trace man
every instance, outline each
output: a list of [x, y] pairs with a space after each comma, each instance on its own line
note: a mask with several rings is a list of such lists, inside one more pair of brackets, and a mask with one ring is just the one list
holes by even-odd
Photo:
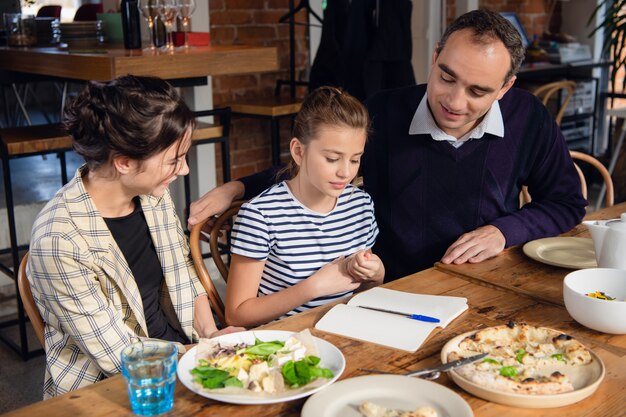
[[[525, 51], [517, 30], [498, 14], [482, 9], [463, 14], [448, 27], [433, 55], [428, 84], [380, 92], [366, 102], [372, 119], [372, 133], [362, 165], [365, 189], [373, 197], [380, 234], [374, 250], [381, 258], [386, 268], [386, 282], [431, 266], [437, 260], [446, 263], [480, 262], [500, 253], [505, 247], [564, 232], [578, 224], [584, 215], [586, 203], [581, 194], [579, 180], [560, 130], [544, 106], [530, 93], [512, 87]], [[191, 206], [190, 224], [222, 211], [232, 198], [250, 197], [272, 183], [271, 172], [266, 172], [218, 187]], [[519, 192], [526, 184], [533, 200], [530, 204], [519, 207]]]

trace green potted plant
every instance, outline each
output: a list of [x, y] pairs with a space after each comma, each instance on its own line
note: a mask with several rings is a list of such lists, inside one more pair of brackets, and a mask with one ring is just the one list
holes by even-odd
[[[611, 82], [612, 92], [617, 93], [616, 89], [617, 75], [619, 71], [626, 68], [626, 0], [602, 0], [594, 10], [588, 21], [588, 26], [594, 22], [599, 12], [604, 9], [604, 13], [599, 22], [589, 36], [590, 38], [596, 34], [603, 34], [602, 55], [611, 62], [610, 76]], [[626, 77], [624, 77], [621, 87], [623, 92], [626, 88]]]

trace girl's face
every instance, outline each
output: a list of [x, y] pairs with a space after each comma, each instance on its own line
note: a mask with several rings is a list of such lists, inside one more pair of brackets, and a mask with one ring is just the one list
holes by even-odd
[[135, 162], [135, 168], [127, 180], [128, 186], [132, 187], [137, 196], [145, 194], [157, 197], [161, 197], [170, 184], [177, 179], [178, 176], [183, 176], [189, 174], [189, 168], [186, 161], [186, 155], [191, 145], [191, 129], [188, 129], [182, 139], [177, 141], [168, 148], [161, 152], [147, 159], [140, 162]]
[[304, 146], [296, 137], [292, 141], [292, 155], [299, 166], [299, 176], [308, 181], [304, 182], [310, 184], [309, 191], [320, 197], [326, 197], [335, 199], [342, 193], [345, 188], [357, 175], [366, 140], [366, 130], [342, 126], [322, 126], [319, 130], [317, 135]]

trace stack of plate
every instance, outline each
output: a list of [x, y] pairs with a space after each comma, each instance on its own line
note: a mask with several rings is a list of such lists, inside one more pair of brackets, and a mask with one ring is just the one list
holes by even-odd
[[91, 21], [69, 22], [60, 24], [61, 34], [61, 41], [73, 47], [79, 46], [83, 47], [96, 46], [102, 43], [103, 39], [102, 26], [102, 22], [99, 20], [95, 21]]

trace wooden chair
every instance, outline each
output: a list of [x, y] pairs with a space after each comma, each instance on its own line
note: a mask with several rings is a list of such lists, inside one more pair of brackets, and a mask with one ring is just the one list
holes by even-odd
[[201, 247], [201, 231], [205, 224], [210, 220], [215, 220], [209, 238], [211, 256], [215, 263], [222, 277], [226, 283], [228, 276], [228, 267], [221, 258], [222, 252], [219, 247], [220, 228], [237, 213], [243, 201], [236, 201], [223, 213], [216, 218], [209, 218], [195, 225], [192, 229], [190, 237], [190, 246], [192, 258], [200, 280], [207, 291], [212, 308], [222, 325], [225, 325], [225, 308], [220, 296], [212, 280], [204, 262], [204, 258]]
[[560, 106], [556, 112], [555, 119], [557, 124], [560, 125], [568, 105], [573, 96], [577, 84], [573, 81], [564, 80], [549, 83], [534, 89], [533, 94], [541, 100], [547, 108], [550, 99], [554, 94], [560, 92], [561, 90], [565, 90], [565, 95]]
[[190, 237], [190, 249], [195, 268], [199, 278], [208, 296], [212, 310], [218, 319], [221, 325], [225, 325], [225, 307], [204, 263], [204, 259], [202, 254], [200, 236], [201, 227], [197, 224], [192, 230]]
[[271, 139], [272, 165], [280, 165], [280, 120], [286, 118], [293, 118], [300, 110], [303, 100], [298, 98], [280, 96], [280, 92], [282, 84], [279, 80], [276, 87], [275, 96], [271, 97], [259, 99], [253, 99], [236, 101], [229, 104], [234, 116], [270, 120], [271, 132]]
[[[227, 265], [222, 258], [223, 253], [220, 250], [220, 243], [219, 241], [220, 237], [223, 233], [222, 229], [225, 223], [232, 221], [233, 217], [235, 217], [244, 201], [234, 201], [227, 210], [216, 218], [210, 234], [209, 241], [211, 255], [223, 279], [227, 282], [229, 269]], [[226, 244], [228, 248], [228, 254], [230, 241], [229, 236], [230, 231], [227, 231]]]
[[[549, 102], [553, 95], [560, 92], [561, 90], [565, 90], [565, 96], [562, 102], [555, 112], [555, 122], [560, 126], [562, 120], [566, 109], [575, 92], [576, 84], [574, 81], [563, 80], [545, 84], [533, 90], [533, 94], [541, 100], [545, 107], [549, 107]], [[523, 186], [520, 195], [520, 207], [532, 201], [530, 196], [526, 186]], [[576, 167], [580, 175], [581, 173], [580, 169]], [[586, 184], [585, 186], [585, 199], [586, 197]]]
[[34, 299], [30, 287], [30, 283], [25, 272], [28, 259], [28, 251], [22, 259], [19, 268], [17, 278], [18, 287], [20, 295], [24, 308], [30, 320], [36, 336], [43, 348], [45, 346], [44, 337], [44, 333], [45, 325]]
[[[589, 164], [598, 170], [603, 180], [606, 187], [605, 203], [606, 207], [614, 206], [614, 186], [610, 175], [608, 171], [601, 162], [592, 156], [578, 151], [570, 151], [570, 154], [573, 160], [577, 160], [585, 162]], [[581, 181], [581, 190], [584, 198], [586, 199], [588, 195], [588, 191], [585, 177], [578, 164], [574, 161], [574, 165]], [[520, 195], [520, 206], [529, 203], [532, 199], [528, 191], [526, 186], [524, 186]]]
[[[220, 249], [220, 238], [223, 234], [222, 228], [226, 222], [230, 222], [237, 213], [244, 201], [234, 201], [228, 209], [223, 213], [215, 218], [209, 218], [195, 225], [191, 231], [190, 242], [192, 255], [195, 264], [197, 262], [196, 268], [204, 268], [206, 272], [205, 264], [202, 260], [203, 257], [199, 243], [201, 231], [205, 224], [210, 221], [214, 221], [209, 238], [210, 254], [223, 280], [227, 283], [229, 268], [222, 258], [224, 251]], [[228, 246], [229, 239], [227, 234], [226, 245]]]
[[82, 21], [93, 21], [97, 20], [97, 13], [103, 13], [103, 3], [97, 3], [95, 4], [84, 4], [79, 7], [76, 12], [74, 16], [73, 21], [77, 22]]
[[[605, 202], [606, 207], [614, 206], [614, 188], [611, 176], [605, 166], [593, 156], [577, 151], [570, 151], [570, 154], [575, 161], [577, 160], [585, 162], [589, 164], [598, 170], [603, 180], [606, 187]], [[576, 168], [580, 178], [583, 196], [587, 199], [587, 188], [585, 176], [579, 166], [575, 163]]]
[[62, 6], [58, 5], [43, 5], [38, 11], [36, 16], [39, 17], [50, 17], [60, 19], [61, 16]]
[[[190, 236], [190, 248], [192, 257], [198, 276], [206, 291], [213, 311], [222, 325], [226, 325], [225, 316], [225, 307], [205, 265], [201, 245], [201, 238], [202, 229], [207, 222], [212, 219], [208, 218], [193, 227]], [[220, 219], [224, 218], [226, 213], [229, 213], [232, 209], [232, 205], [225, 213], [219, 216], [214, 225], [210, 237], [211, 255], [217, 266], [223, 279], [226, 281], [228, 272], [226, 267], [221, 258], [221, 253], [217, 244], [217, 240], [219, 236], [219, 229], [225, 220], [221, 221]], [[215, 251], [212, 243], [215, 238]]]

